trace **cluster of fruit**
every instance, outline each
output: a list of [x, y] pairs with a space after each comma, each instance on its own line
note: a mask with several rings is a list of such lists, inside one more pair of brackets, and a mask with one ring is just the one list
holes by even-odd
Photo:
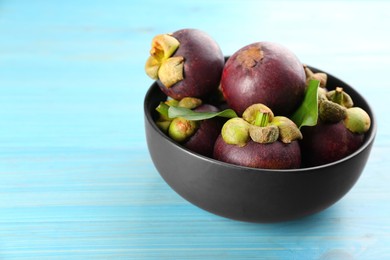
[[[168, 98], [155, 109], [160, 113], [155, 124], [175, 141], [195, 152], [222, 161], [243, 166], [261, 168], [284, 169], [321, 165], [338, 160], [352, 153], [360, 147], [364, 140], [364, 135], [370, 127], [370, 117], [362, 108], [354, 107], [352, 99], [340, 86], [332, 90], [327, 90], [327, 75], [323, 73], [315, 73], [306, 66], [289, 50], [279, 44], [268, 42], [258, 42], [247, 45], [226, 59], [217, 43], [205, 32], [195, 29], [183, 29], [170, 34], [161, 34], [153, 38], [149, 57], [145, 66], [146, 74], [154, 79], [161, 90]], [[304, 123], [307, 117], [313, 122]]]

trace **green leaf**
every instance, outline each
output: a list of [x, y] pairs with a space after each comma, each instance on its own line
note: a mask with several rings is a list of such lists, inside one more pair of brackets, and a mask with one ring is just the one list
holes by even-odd
[[232, 118], [237, 117], [237, 115], [234, 110], [230, 109], [228, 109], [218, 112], [197, 112], [190, 109], [180, 107], [176, 107], [170, 106], [168, 110], [168, 114], [169, 118], [183, 117], [185, 119], [194, 121], [201, 120], [209, 119], [217, 116], [221, 117]]
[[313, 126], [317, 124], [318, 118], [318, 89], [320, 84], [320, 80], [310, 80], [308, 87], [306, 91], [304, 99], [302, 103], [298, 109], [294, 113], [290, 119], [300, 128], [303, 126]]

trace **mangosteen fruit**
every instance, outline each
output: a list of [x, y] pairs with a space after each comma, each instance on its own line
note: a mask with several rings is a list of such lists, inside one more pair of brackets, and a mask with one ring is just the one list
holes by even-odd
[[269, 107], [275, 114], [290, 116], [303, 100], [306, 88], [306, 75], [303, 65], [294, 53], [285, 47], [276, 43], [268, 42], [256, 42], [241, 48], [228, 59], [223, 70], [221, 82], [221, 88], [228, 105], [240, 115], [243, 113], [246, 108], [255, 103], [261, 103]]
[[153, 38], [149, 57], [146, 63], [145, 68], [147, 75], [156, 80], [158, 85], [163, 92], [174, 99], [179, 100], [185, 97], [203, 97], [217, 89], [219, 85], [224, 65], [224, 56], [219, 46], [216, 41], [203, 31], [195, 29], [183, 29], [170, 34], [162, 34], [158, 35]]
[[303, 138], [301, 142], [301, 146], [303, 162], [306, 167], [316, 166], [333, 162], [341, 159], [349, 155], [358, 149], [362, 144], [364, 139], [364, 135], [352, 133], [344, 125], [342, 121], [335, 123], [327, 123], [320, 121], [315, 126], [302, 128]]
[[326, 93], [325, 98], [319, 100], [318, 121], [316, 125], [302, 128], [303, 139], [300, 142], [304, 167], [308, 167], [321, 165], [333, 162], [341, 159], [351, 154], [359, 148], [364, 143], [364, 134], [369, 130], [371, 122], [369, 115], [362, 109], [358, 107], [353, 107], [353, 102], [350, 96], [344, 92], [342, 88], [336, 87], [337, 88]]
[[[193, 151], [208, 157], [212, 157], [214, 146], [215, 141], [220, 134], [223, 123], [223, 119], [215, 117], [210, 119], [202, 120], [200, 122], [197, 130], [184, 144], [185, 147]], [[219, 110], [218, 108], [212, 105], [208, 104], [204, 104], [193, 110], [199, 112], [218, 112]]]
[[258, 168], [277, 169], [286, 169], [299, 168], [301, 163], [301, 154], [299, 144], [297, 140], [302, 138], [301, 133], [295, 124], [288, 118], [279, 116], [274, 116], [273, 112], [266, 106], [258, 103], [250, 106], [243, 112], [242, 117], [238, 117], [230, 119], [223, 125], [221, 132], [216, 141], [214, 147], [213, 157], [218, 160], [229, 163], [242, 166]]
[[[187, 119], [182, 117], [170, 118], [166, 116], [162, 113], [156, 123], [164, 132], [175, 141], [181, 144], [188, 149], [192, 151], [208, 157], [212, 157], [213, 150], [215, 141], [220, 133], [224, 122], [222, 118], [215, 117], [208, 119], [196, 121]], [[196, 98], [186, 97], [179, 101], [175, 100], [169, 100], [165, 103], [174, 106], [191, 109], [196, 112], [219, 112], [218, 108], [209, 104], [202, 104], [201, 100]]]

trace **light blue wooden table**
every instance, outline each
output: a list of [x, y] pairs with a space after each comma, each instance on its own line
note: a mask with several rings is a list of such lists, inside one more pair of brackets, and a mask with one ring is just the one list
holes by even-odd
[[[53, 1], [1, 0], [0, 8], [0, 259], [390, 259], [390, 101], [390, 14], [390, 2], [386, 1], [173, 1]], [[274, 224], [256, 224], [233, 221], [210, 214], [190, 204], [175, 193], [161, 178], [152, 163], [146, 145], [143, 122], [143, 98], [152, 82], [143, 71], [153, 35], [189, 27], [202, 29], [218, 41], [226, 56], [252, 42], [265, 40], [278, 42], [290, 48], [304, 62], [330, 72], [353, 86], [365, 96], [374, 109], [379, 124], [377, 138], [367, 165], [357, 184], [344, 198], [328, 209], [318, 214], [294, 221]]]

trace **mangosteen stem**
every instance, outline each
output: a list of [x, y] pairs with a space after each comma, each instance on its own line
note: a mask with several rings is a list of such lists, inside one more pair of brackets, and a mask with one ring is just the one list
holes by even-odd
[[328, 92], [327, 93], [326, 95], [329, 100], [333, 102], [346, 108], [350, 108], [353, 107], [353, 101], [351, 97], [340, 87], [336, 87], [336, 89]]
[[[274, 116], [272, 111], [266, 106], [262, 104], [258, 103], [250, 106], [243, 112], [242, 117], [244, 120], [253, 125], [260, 126], [261, 126], [262, 117], [261, 113], [267, 113], [268, 115], [268, 121], [264, 119], [266, 124], [272, 120]], [[257, 124], [256, 121], [256, 117], [257, 119]]]
[[344, 104], [343, 103], [343, 88], [339, 87], [336, 87], [335, 91], [334, 96], [333, 96], [331, 101], [332, 101], [340, 105]]
[[256, 126], [264, 127], [268, 125], [270, 117], [270, 113], [267, 111], [258, 111], [256, 114], [256, 116], [254, 124]]
[[259, 143], [272, 143], [276, 141], [278, 139], [279, 135], [279, 130], [277, 126], [271, 125], [270, 124], [270, 120], [271, 112], [270, 112], [266, 110], [258, 110], [256, 113], [256, 117], [254, 123], [250, 126], [249, 131], [250, 136], [253, 141]]

